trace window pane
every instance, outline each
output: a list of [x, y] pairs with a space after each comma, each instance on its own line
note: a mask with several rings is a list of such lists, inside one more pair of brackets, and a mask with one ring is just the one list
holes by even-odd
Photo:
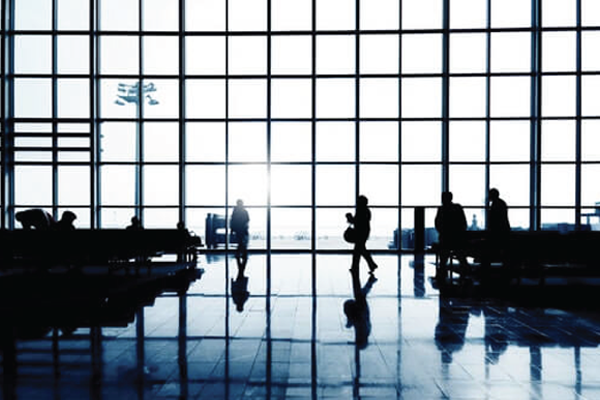
[[[177, 205], [179, 202], [179, 171], [177, 166], [151, 165], [143, 166], [144, 190], [144, 196], [143, 200], [145, 205]], [[176, 224], [175, 220], [172, 224]]]
[[179, 115], [179, 82], [175, 79], [157, 79], [152, 81], [146, 80], [142, 81], [143, 85], [143, 95], [145, 100], [142, 109], [144, 118], [177, 118]]
[[273, 162], [283, 162], [312, 161], [311, 144], [312, 128], [310, 123], [306, 122], [272, 122], [271, 127], [271, 157]]
[[404, 206], [434, 206], [439, 205], [441, 193], [441, 166], [437, 165], [404, 165], [402, 169], [401, 194], [401, 204]]
[[312, 25], [312, 0], [296, 0], [292, 1], [284, 0], [272, 0], [271, 6], [272, 30], [277, 31], [311, 30]]
[[376, 206], [379, 205], [386, 206], [397, 205], [399, 198], [398, 188], [399, 182], [397, 166], [381, 165], [362, 165], [360, 168], [360, 192], [368, 197], [370, 205]]
[[139, 29], [139, 0], [102, 0], [99, 5], [100, 7], [100, 30], [106, 30], [135, 31]]
[[398, 141], [398, 126], [397, 122], [360, 122], [360, 157], [361, 161], [397, 161], [399, 148]]
[[312, 113], [312, 83], [310, 79], [271, 79], [271, 94], [272, 92], [271, 103], [272, 111], [271, 116], [274, 118], [310, 118]]
[[542, 161], [575, 161], [575, 121], [542, 121]]
[[273, 165], [271, 168], [271, 201], [273, 205], [311, 205], [312, 177], [311, 168], [308, 166], [286, 165]]
[[71, 74], [90, 74], [89, 64], [90, 59], [89, 50], [89, 36], [59, 36], [58, 38], [57, 53], [58, 73]]
[[600, 121], [596, 120], [583, 120], [582, 123], [582, 161], [600, 161]]
[[486, 71], [487, 51], [487, 39], [485, 34], [450, 34], [450, 73], [474, 73]]
[[582, 22], [584, 26], [596, 26], [600, 25], [600, 4], [595, 0], [581, 0], [582, 14]]
[[531, 2], [519, 0], [491, 0], [491, 27], [496, 28], [523, 27], [529, 27], [531, 24]]
[[318, 205], [349, 205], [354, 204], [355, 198], [355, 166], [343, 166], [317, 165], [316, 190], [316, 200]]
[[171, 74], [178, 74], [179, 70], [179, 39], [176, 37], [155, 37], [149, 36], [143, 38], [143, 72], [146, 74], [156, 75]]
[[15, 204], [21, 206], [40, 206], [52, 204], [52, 168], [49, 166], [17, 166], [15, 168]]
[[51, 117], [52, 111], [52, 92], [50, 79], [15, 79], [14, 83], [15, 101], [15, 116], [18, 118], [47, 118]]
[[397, 35], [361, 35], [360, 40], [360, 69], [361, 73], [389, 73], [394, 74], [398, 73], [399, 49], [399, 41]]
[[575, 78], [570, 76], [544, 76], [542, 79], [542, 116], [575, 116]]
[[529, 205], [530, 199], [530, 170], [529, 165], [492, 165], [490, 168], [490, 187], [498, 189], [501, 197], [506, 201], [509, 207], [516, 206], [525, 206]]
[[105, 162], [110, 161], [119, 161], [124, 162], [131, 161], [135, 161], [136, 157], [136, 140], [137, 124], [130, 122], [105, 122], [100, 125], [100, 148], [101, 161]]
[[402, 29], [442, 29], [442, 20], [443, 12], [442, 10], [443, 0], [402, 0]]
[[89, 30], [89, 2], [78, 0], [58, 0], [57, 6], [58, 10], [58, 30]]
[[354, 80], [348, 79], [318, 79], [316, 88], [317, 92], [316, 101], [317, 108], [316, 113], [317, 118], [351, 118], [355, 116], [355, 84]]
[[90, 95], [89, 91], [90, 87], [90, 81], [86, 79], [58, 79], [58, 116], [61, 118], [88, 118], [90, 115]]
[[486, 83], [485, 78], [450, 78], [450, 117], [481, 117], [485, 116]]
[[378, 1], [364, 1], [360, 2], [360, 29], [370, 29], [368, 30], [386, 29], [395, 30], [399, 28], [399, 2], [395, 0], [380, 0]]
[[600, 185], [598, 185], [598, 178], [600, 175], [600, 165], [595, 164], [593, 165], [587, 165], [583, 164], [581, 171], [582, 186], [581, 201], [583, 206], [595, 206], [600, 200]]
[[590, 76], [582, 76], [582, 115], [591, 116], [600, 116], [600, 75], [594, 75]]
[[[267, 169], [265, 165], [231, 165], [229, 168], [229, 186], [228, 191], [229, 195], [229, 199], [242, 199], [246, 205], [266, 205], [267, 195]], [[254, 226], [254, 222], [249, 225]]]
[[355, 52], [356, 48], [355, 37], [351, 35], [328, 35], [326, 36], [317, 36], [316, 47], [316, 70], [318, 74], [353, 74], [355, 71]]
[[526, 121], [491, 121], [490, 130], [490, 159], [492, 162], [497, 161], [528, 161], [530, 157], [530, 141], [531, 143], [530, 123]]
[[576, 68], [576, 36], [575, 32], [544, 32], [542, 40], [542, 69], [544, 72], [567, 71], [574, 71]]
[[186, 11], [185, 15], [186, 23], [185, 29], [189, 31], [224, 31], [226, 18], [225, 7], [226, 3], [221, 0], [205, 0], [201, 1], [191, 0], [186, 0]]
[[355, 136], [356, 132], [354, 124], [350, 122], [317, 122], [316, 147], [316, 157], [317, 161], [355, 161]]
[[541, 229], [546, 230], [553, 230], [574, 229], [573, 225], [575, 220], [575, 215], [574, 210], [556, 209], [541, 209]]
[[233, 118], [266, 118], [266, 81], [262, 80], [232, 80], [229, 84], [229, 116]]
[[179, 124], [170, 122], [160, 122], [156, 123], [144, 123], [143, 127], [144, 138], [143, 142], [144, 148], [144, 161], [151, 162], [164, 162], [168, 161], [175, 162], [179, 160]]
[[450, 4], [450, 29], [471, 28], [484, 28], [487, 24], [487, 11], [486, 2], [478, 0], [453, 0], [449, 2]]
[[363, 118], [396, 118], [399, 112], [398, 105], [398, 79], [394, 78], [389, 79], [379, 78], [362, 78], [360, 81], [360, 116]]
[[103, 74], [139, 74], [139, 45], [137, 37], [129, 36], [104, 36], [100, 38], [100, 72]]
[[121, 166], [105, 165], [101, 167], [101, 201], [102, 205], [135, 205], [136, 174], [134, 166]]
[[467, 161], [471, 162], [478, 161], [485, 161], [486, 153], [485, 122], [455, 121], [450, 122], [449, 135], [450, 162]]
[[266, 162], [267, 157], [266, 124], [256, 122], [254, 123], [229, 123], [229, 161], [236, 162]]
[[530, 115], [531, 109], [531, 81], [530, 77], [492, 77], [490, 85], [490, 104], [491, 108], [490, 113], [492, 117], [526, 117]]
[[[352, 249], [351, 245], [345, 242], [342, 235], [348, 225], [346, 221], [345, 214], [348, 212], [354, 212], [354, 207], [348, 206], [345, 208], [321, 208], [316, 210], [316, 218], [315, 222], [316, 228], [317, 240], [316, 249]], [[350, 265], [350, 259], [348, 259], [348, 268]], [[321, 281], [318, 278], [317, 282]]]
[[229, 14], [229, 29], [235, 31], [266, 31], [267, 27], [267, 0], [229, 0], [228, 6]]
[[121, 80], [111, 79], [102, 79], [100, 82], [100, 101], [101, 105], [100, 110], [101, 117], [106, 118], [135, 118], [139, 112], [138, 102], [139, 96], [139, 81], [126, 79]]
[[[15, 29], [20, 30], [48, 30], [52, 29], [52, 0], [20, 0], [14, 2], [15, 24]], [[35, 13], [31, 11], [35, 9]]]
[[131, 217], [135, 214], [135, 209], [131, 208], [114, 208], [101, 208], [101, 228], [124, 228], [129, 225]]
[[196, 162], [200, 161], [207, 162], [225, 162], [225, 123], [188, 123], [186, 127], [186, 161], [191, 162]]
[[[473, 166], [469, 165], [450, 165], [450, 176], [449, 181], [450, 185], [450, 189], [453, 194], [453, 201], [461, 204], [464, 206], [480, 206], [485, 204], [485, 167], [482, 165]], [[466, 209], [464, 214], [468, 215]]]
[[[272, 50], [271, 57], [271, 70], [272, 74], [311, 74], [312, 68], [312, 40], [310, 36], [272, 36], [271, 41]], [[295, 4], [289, 2], [285, 4]]]
[[442, 35], [438, 34], [405, 34], [402, 38], [402, 73], [441, 73], [442, 67]]
[[233, 75], [240, 74], [246, 75], [253, 74], [258, 74], [262, 75], [266, 74], [267, 52], [267, 41], [265, 37], [229, 37], [229, 73]]
[[491, 34], [491, 72], [528, 72], [531, 67], [531, 34], [519, 32], [495, 32]]
[[15, 73], [37, 73], [50, 74], [52, 71], [51, 36], [45, 35], [37, 35], [25, 36], [19, 35], [15, 37]]
[[175, 208], [167, 208], [159, 209], [153, 208], [151, 209], [144, 209], [143, 216], [143, 223], [145, 228], [154, 229], [164, 229], [175, 228], [177, 223], [179, 219], [178, 214], [178, 210]]
[[574, 166], [566, 165], [543, 165], [541, 175], [541, 192], [542, 197], [541, 204], [544, 206], [574, 206], [575, 202], [575, 170]]
[[189, 75], [199, 74], [210, 75], [221, 75], [225, 73], [225, 62], [226, 58], [225, 51], [225, 37], [219, 36], [210, 36], [206, 37], [198, 36], [194, 36], [185, 38], [186, 48], [186, 73]]
[[[310, 209], [287, 209], [273, 208], [271, 211], [271, 226], [272, 232], [276, 232], [272, 238], [272, 247], [276, 249], [310, 249], [311, 245], [311, 222], [312, 218]], [[310, 276], [310, 271], [307, 271], [309, 275], [302, 278], [308, 280]], [[294, 262], [296, 262], [296, 256], [294, 256]], [[310, 293], [309, 289], [306, 293]]]
[[553, 26], [574, 26], [576, 23], [576, 0], [543, 0], [541, 6], [543, 10], [542, 15], [542, 25], [546, 27]]
[[441, 117], [442, 100], [441, 97], [441, 79], [437, 78], [404, 78], [401, 83], [402, 108], [401, 115], [404, 118], [437, 118]]
[[186, 167], [186, 204], [194, 206], [219, 206], [225, 204], [225, 166], [200, 166], [194, 165]]
[[402, 161], [408, 162], [415, 161], [441, 161], [441, 124], [438, 122], [402, 122], [401, 140], [402, 152]]
[[356, 12], [355, 8], [356, 2], [353, 0], [330, 0], [324, 1], [316, 2], [317, 30], [348, 30], [355, 29]]
[[185, 95], [186, 97], [186, 105], [185, 109], [188, 118], [225, 118], [225, 108], [226, 102], [225, 98], [226, 92], [224, 80], [195, 80], [189, 79], [185, 81], [186, 87]]
[[143, 17], [142, 15], [143, 30], [148, 31], [174, 31], [178, 30], [179, 24], [179, 0], [143, 0]]
[[58, 170], [58, 198], [59, 204], [68, 206], [89, 205], [91, 200], [90, 193], [91, 188], [90, 183], [90, 171], [89, 167], [60, 166]]

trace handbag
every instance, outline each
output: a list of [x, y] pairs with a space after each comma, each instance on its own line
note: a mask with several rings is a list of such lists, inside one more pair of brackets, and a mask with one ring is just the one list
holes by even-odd
[[348, 226], [344, 232], [343, 237], [346, 242], [351, 243], [355, 243], [356, 241], [356, 233], [355, 228], [351, 227], [353, 226]]

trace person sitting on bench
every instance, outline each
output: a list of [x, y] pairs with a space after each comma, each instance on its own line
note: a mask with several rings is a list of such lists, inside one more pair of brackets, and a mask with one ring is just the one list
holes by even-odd
[[17, 212], [15, 216], [16, 220], [21, 223], [23, 229], [28, 230], [32, 229], [41, 230], [48, 230], [52, 228], [56, 223], [53, 217], [47, 211], [37, 208], [29, 209]]

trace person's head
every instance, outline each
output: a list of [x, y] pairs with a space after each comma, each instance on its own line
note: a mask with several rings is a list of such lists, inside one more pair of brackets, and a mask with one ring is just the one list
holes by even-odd
[[444, 205], [448, 205], [452, 203], [453, 195], [450, 191], [446, 191], [442, 193], [442, 204]]
[[137, 216], [133, 216], [131, 219], [131, 224], [134, 226], [139, 226], [141, 224], [139, 218]]
[[499, 198], [499, 191], [495, 188], [491, 188], [489, 192], [489, 200], [492, 201], [493, 201]]
[[367, 197], [363, 195], [359, 195], [357, 199], [357, 206], [364, 207], [368, 205], [368, 201]]
[[61, 221], [64, 221], [68, 223], [71, 223], [77, 219], [76, 215], [74, 212], [70, 211], [66, 210], [68, 211], [64, 211], [61, 217]]
[[182, 230], [185, 229], [185, 225], [183, 221], [179, 221], [176, 226], [178, 230]]
[[238, 207], [242, 207], [244, 205], [243, 200], [239, 199], [236, 202], [236, 203]]

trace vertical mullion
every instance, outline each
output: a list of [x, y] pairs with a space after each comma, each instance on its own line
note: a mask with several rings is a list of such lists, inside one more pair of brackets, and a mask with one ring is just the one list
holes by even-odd
[[138, 89], [136, 109], [136, 165], [136, 172], [135, 207], [135, 215], [143, 222], [143, 173], [143, 108], [144, 101], [143, 94], [143, 78], [142, 80], [143, 71], [143, 0], [138, 0], [138, 78], [137, 76]]
[[[225, 221], [226, 227], [229, 226], [229, 215], [228, 211], [229, 203], [229, 124], [229, 85], [230, 81], [229, 74], [229, 41], [230, 37], [229, 32], [229, 0], [225, 0], [225, 33], [226, 31], [225, 40]], [[225, 248], [226, 252], [229, 250], [229, 240], [230, 236], [226, 228]], [[226, 257], [226, 273], [228, 273], [228, 257]]]
[[267, 124], [266, 128], [267, 155], [267, 216], [266, 236], [267, 240], [266, 244], [267, 250], [267, 297], [270, 297], [271, 285], [271, 200], [271, 117], [272, 87], [271, 65], [272, 39], [272, 8], [271, 0], [267, 0], [267, 73]]
[[3, 132], [2, 130], [3, 142], [2, 154], [3, 160], [3, 199], [4, 211], [3, 215], [4, 219], [3, 227], [10, 229], [14, 229], [14, 214], [15, 194], [14, 185], [15, 181], [14, 162], [14, 24], [15, 0], [4, 0], [4, 13], [2, 23], [4, 37], [3, 62], [3, 72], [5, 81], [2, 86], [3, 90]]
[[8, 174], [7, 169], [8, 165], [7, 161], [8, 157], [7, 122], [6, 104], [7, 82], [7, 64], [6, 60], [7, 44], [6, 24], [8, 12], [7, 8], [8, 0], [2, 0], [1, 6], [2, 10], [0, 25], [1, 27], [2, 52], [0, 56], [1, 80], [0, 93], [4, 106], [1, 108], [0, 113], [2, 120], [2, 130], [0, 133], [0, 148], [2, 149], [1, 158], [2, 173], [0, 177], [0, 204], [1, 208], [0, 219], [0, 228], [4, 229], [7, 228], [7, 212], [9, 204], [7, 201], [7, 178]]
[[186, 204], [186, 169], [185, 165], [186, 133], [185, 82], [185, 29], [185, 0], [179, 0], [179, 83], [179, 127], [178, 131], [179, 137], [179, 195], [178, 220], [185, 222]]
[[541, 121], [541, 65], [541, 0], [532, 0], [532, 21], [531, 66], [532, 73], [531, 92], [531, 124], [530, 147], [530, 230], [538, 230], [540, 226], [540, 209], [541, 169], [539, 157], [540, 157]]
[[449, 74], [450, 46], [450, 0], [443, 0], [443, 18], [442, 69], [442, 145], [442, 191], [449, 191], [449, 93], [450, 89]]
[[312, 0], [312, 17], [311, 26], [312, 30], [311, 39], [311, 249], [312, 261], [311, 280], [313, 297], [316, 296], [316, 238], [317, 234], [316, 225], [316, 135], [317, 130], [316, 121], [316, 92], [317, 88], [316, 67], [316, 53], [317, 39], [316, 12], [317, 0]]
[[360, 191], [360, 0], [355, 0], [355, 77], [355, 119], [354, 117], [355, 125], [355, 199], [359, 197]]
[[57, 34], [57, 21], [58, 15], [57, 4], [58, 0], [53, 0], [51, 13], [52, 19], [52, 41], [51, 45], [52, 59], [52, 84], [51, 88], [52, 102], [52, 120], [51, 125], [52, 133], [52, 214], [56, 220], [57, 219], [58, 213], [57, 208], [59, 199], [58, 198], [58, 187], [59, 183], [58, 178], [58, 125], [57, 121], [58, 115], [58, 100], [57, 55], [57, 43], [58, 39]]
[[576, 7], [577, 28], [576, 35], [576, 121], [576, 168], [575, 191], [575, 224], [576, 230], [581, 230], [581, 214], [582, 198], [581, 194], [582, 188], [582, 28], [582, 7], [581, 0], [576, 0]]
[[491, 0], [487, 0], [487, 11], [486, 34], [486, 109], [485, 132], [485, 169], [484, 196], [487, 206], [488, 194], [490, 187], [490, 177], [491, 129], [491, 59]]
[[99, 54], [97, 43], [97, 14], [95, 0], [89, 0], [89, 58], [90, 78], [89, 82], [90, 94], [90, 119], [89, 123], [90, 127], [90, 138], [91, 144], [90, 161], [90, 228], [94, 229], [100, 227], [99, 207], [100, 203], [99, 190], [99, 170], [100, 152], [101, 144], [99, 140], [98, 130], [98, 126], [96, 122], [97, 113], [96, 113], [98, 101], [97, 100], [96, 79], [97, 67], [94, 63], [98, 62], [99, 56], [94, 57], [95, 54]]
[[[398, 134], [398, 189], [397, 197], [398, 195], [397, 224], [397, 254], [401, 253], [402, 212], [402, 60], [402, 49], [403, 35], [402, 31], [403, 27], [402, 16], [402, 11], [403, 1], [400, 0], [399, 5], [399, 12], [398, 16], [399, 20], [398, 48], [399, 52], [398, 57]], [[400, 278], [400, 268], [401, 264], [399, 261], [398, 266], [398, 275]]]

